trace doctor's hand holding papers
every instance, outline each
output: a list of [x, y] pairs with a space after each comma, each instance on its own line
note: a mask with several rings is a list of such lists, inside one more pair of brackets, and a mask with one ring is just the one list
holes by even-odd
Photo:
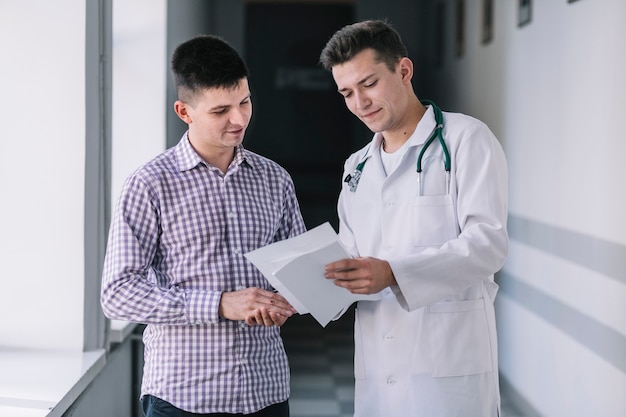
[[337, 235], [328, 222], [295, 237], [274, 243], [244, 254], [263, 274], [275, 289], [301, 314], [309, 313], [324, 327], [332, 320], [339, 318], [354, 302], [361, 300], [380, 300], [380, 294], [365, 295], [358, 292], [353, 293], [337, 285], [331, 280], [325, 278], [325, 265], [340, 261], [336, 268], [348, 268], [352, 265], [341, 266], [349, 256], [339, 241]]

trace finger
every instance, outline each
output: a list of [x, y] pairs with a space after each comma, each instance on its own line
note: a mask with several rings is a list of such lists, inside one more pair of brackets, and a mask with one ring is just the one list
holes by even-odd
[[360, 279], [353, 279], [349, 280], [343, 279], [335, 279], [334, 281], [335, 285], [346, 289], [352, 292], [367, 289], [367, 281]]
[[270, 293], [270, 295], [266, 298], [268, 298], [267, 302], [270, 306], [275, 307], [279, 310], [280, 313], [285, 314], [290, 314], [288, 315], [294, 314], [297, 312], [293, 306], [281, 295], [278, 293]]
[[269, 327], [274, 325], [274, 323], [269, 314], [268, 310], [264, 308], [255, 311], [255, 317], [258, 324]]
[[349, 281], [359, 279], [361, 278], [361, 274], [360, 270], [356, 269], [343, 269], [341, 270], [329, 271], [325, 273], [325, 277], [331, 279]]
[[287, 321], [288, 317], [281, 314], [280, 313], [270, 312], [270, 317], [271, 315], [272, 320], [276, 326], [281, 326]]
[[325, 271], [330, 272], [343, 271], [353, 269], [358, 265], [354, 259], [344, 259], [330, 263], [325, 266]]

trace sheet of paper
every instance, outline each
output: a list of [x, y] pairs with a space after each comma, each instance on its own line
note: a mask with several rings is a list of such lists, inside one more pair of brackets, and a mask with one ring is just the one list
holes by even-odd
[[299, 236], [272, 244], [244, 254], [263, 274], [275, 289], [279, 291], [292, 305], [301, 314], [309, 313], [324, 327], [332, 320], [340, 317], [351, 304], [359, 300], [373, 300], [380, 299], [380, 295], [356, 295], [342, 288], [335, 286], [333, 282], [324, 277], [324, 266], [331, 262], [350, 257], [339, 241], [337, 235], [329, 223], [325, 223]]

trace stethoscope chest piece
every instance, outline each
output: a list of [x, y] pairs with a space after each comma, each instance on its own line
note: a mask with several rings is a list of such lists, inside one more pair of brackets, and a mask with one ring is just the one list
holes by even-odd
[[347, 175], [344, 180], [348, 185], [350, 192], [356, 192], [357, 187], [360, 180], [365, 163], [366, 163], [369, 151], [369, 146], [363, 158], [352, 173]]
[[355, 192], [357, 188], [358, 184], [359, 181], [362, 174], [362, 171], [355, 169], [352, 174], [348, 174], [344, 180], [348, 185], [349, 189], [351, 192]]

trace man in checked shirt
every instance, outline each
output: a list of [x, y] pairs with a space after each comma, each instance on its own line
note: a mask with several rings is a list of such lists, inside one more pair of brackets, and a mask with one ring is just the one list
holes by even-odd
[[243, 415], [276, 417], [289, 416], [289, 370], [279, 328], [296, 311], [283, 297], [275, 292], [259, 271], [244, 258], [244, 253], [279, 240], [295, 236], [305, 231], [292, 180], [286, 171], [276, 163], [243, 148], [242, 141], [253, 111], [246, 65], [236, 51], [223, 40], [214, 36], [198, 36], [178, 46], [172, 57], [172, 70], [178, 94], [173, 110], [189, 126], [178, 145], [164, 152], [133, 173], [126, 181], [117, 204], [110, 232], [103, 274], [101, 301], [105, 314], [112, 318], [147, 324], [144, 334], [145, 360], [141, 394], [142, 406], [147, 417], [218, 416]]

